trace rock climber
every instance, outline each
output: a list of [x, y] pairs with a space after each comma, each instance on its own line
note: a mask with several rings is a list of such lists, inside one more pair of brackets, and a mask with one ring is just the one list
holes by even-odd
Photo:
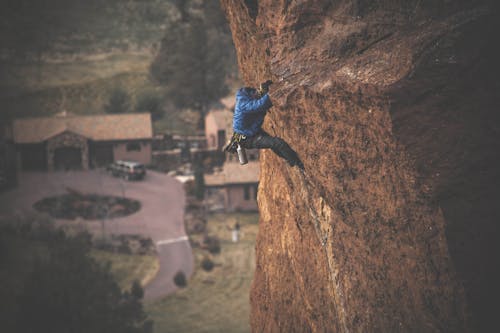
[[271, 136], [261, 128], [266, 114], [272, 105], [269, 95], [269, 87], [273, 82], [269, 80], [260, 85], [259, 89], [248, 87], [240, 88], [236, 95], [236, 102], [233, 119], [233, 129], [234, 133], [231, 140], [225, 148], [226, 151], [234, 153], [239, 145], [244, 148], [249, 149], [264, 149], [269, 148], [280, 157], [286, 160], [291, 167], [296, 166], [302, 170], [304, 170], [303, 164], [295, 151], [281, 138]]

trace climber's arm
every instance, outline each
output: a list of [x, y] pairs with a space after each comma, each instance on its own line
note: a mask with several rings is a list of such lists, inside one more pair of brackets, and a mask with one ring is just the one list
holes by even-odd
[[268, 94], [266, 93], [265, 95], [258, 99], [251, 99], [246, 102], [244, 106], [244, 113], [249, 113], [264, 112], [272, 106], [272, 103]]

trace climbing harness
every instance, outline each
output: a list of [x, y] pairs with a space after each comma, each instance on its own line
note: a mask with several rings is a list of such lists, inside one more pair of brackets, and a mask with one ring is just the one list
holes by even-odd
[[237, 151], [237, 147], [240, 143], [241, 141], [246, 139], [246, 136], [234, 132], [231, 138], [228, 142], [224, 148], [224, 151], [230, 153], [236, 153]]
[[240, 164], [243, 165], [248, 163], [248, 161], [246, 153], [246, 149], [241, 145], [241, 141], [245, 140], [247, 137], [244, 135], [237, 133], [233, 133], [233, 134], [230, 140], [226, 146], [225, 145], [224, 151], [228, 152], [229, 153], [237, 153]]

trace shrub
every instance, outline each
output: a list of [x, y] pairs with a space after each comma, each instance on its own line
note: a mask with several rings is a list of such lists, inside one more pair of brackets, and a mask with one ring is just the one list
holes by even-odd
[[184, 272], [180, 271], [176, 273], [173, 279], [176, 286], [183, 288], [187, 286], [187, 280], [185, 275]]
[[122, 241], [117, 250], [118, 250], [119, 253], [126, 254], [132, 254], [132, 251], [129, 244], [126, 240], [122, 240]]
[[1, 253], [7, 263], [18, 261], [17, 265], [1, 267], [2, 283], [7, 282], [1, 287], [22, 286], [22, 288], [11, 288], [8, 293], [2, 293], [2, 301], [11, 308], [2, 307], [7, 316], [2, 311], [2, 325], [8, 329], [2, 330], [8, 332], [71, 332], [76, 330], [82, 332], [124, 332], [151, 333], [151, 325], [142, 306], [143, 291], [137, 282], [130, 292], [122, 292], [110, 273], [109, 264], [103, 265], [99, 263], [90, 256], [90, 237], [89, 233], [67, 236], [61, 230], [45, 228], [43, 220], [39, 225], [34, 219], [32, 223], [24, 223], [23, 229], [6, 228], [0, 222], [0, 240], [12, 238], [20, 241], [3, 243], [5, 251]]
[[213, 262], [210, 258], [206, 257], [205, 256], [201, 262], [201, 266], [204, 270], [208, 272], [212, 270], [214, 266], [214, 264]]
[[194, 196], [199, 200], [203, 200], [204, 198], [205, 188], [205, 184], [203, 170], [201, 167], [197, 167], [194, 173], [195, 181]]
[[111, 252], [114, 252], [115, 248], [115, 247], [111, 242], [106, 239], [99, 238], [99, 239], [94, 240], [93, 244], [94, 248], [98, 249], [99, 250]]
[[219, 237], [206, 235], [204, 238], [203, 242], [204, 246], [209, 252], [213, 254], [217, 254], [220, 253], [221, 248], [220, 247], [220, 242], [218, 238]]
[[185, 191], [188, 196], [194, 196], [195, 194], [195, 187], [196, 189], [195, 183], [193, 180], [189, 180], [184, 183], [184, 187]]
[[137, 103], [135, 108], [136, 112], [147, 112], [151, 113], [152, 120], [155, 121], [160, 119], [164, 116], [164, 112], [162, 108], [162, 97], [153, 91], [147, 91], [138, 97]]
[[130, 103], [131, 103], [129, 94], [126, 90], [118, 87], [111, 91], [108, 102], [104, 107], [104, 111], [109, 114], [115, 114], [126, 113], [130, 112]]

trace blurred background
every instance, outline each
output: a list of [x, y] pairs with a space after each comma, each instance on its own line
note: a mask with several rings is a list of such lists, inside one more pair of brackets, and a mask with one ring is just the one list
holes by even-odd
[[[254, 268], [254, 248], [258, 222], [256, 197], [259, 177], [258, 152], [249, 152], [250, 163], [242, 169], [235, 160], [220, 150], [231, 134], [231, 122], [235, 91], [241, 84], [231, 32], [218, 1], [208, 0], [2, 0], [0, 5], [0, 318], [6, 332], [249, 332], [249, 291]], [[171, 250], [173, 243], [187, 245], [186, 249]]]

